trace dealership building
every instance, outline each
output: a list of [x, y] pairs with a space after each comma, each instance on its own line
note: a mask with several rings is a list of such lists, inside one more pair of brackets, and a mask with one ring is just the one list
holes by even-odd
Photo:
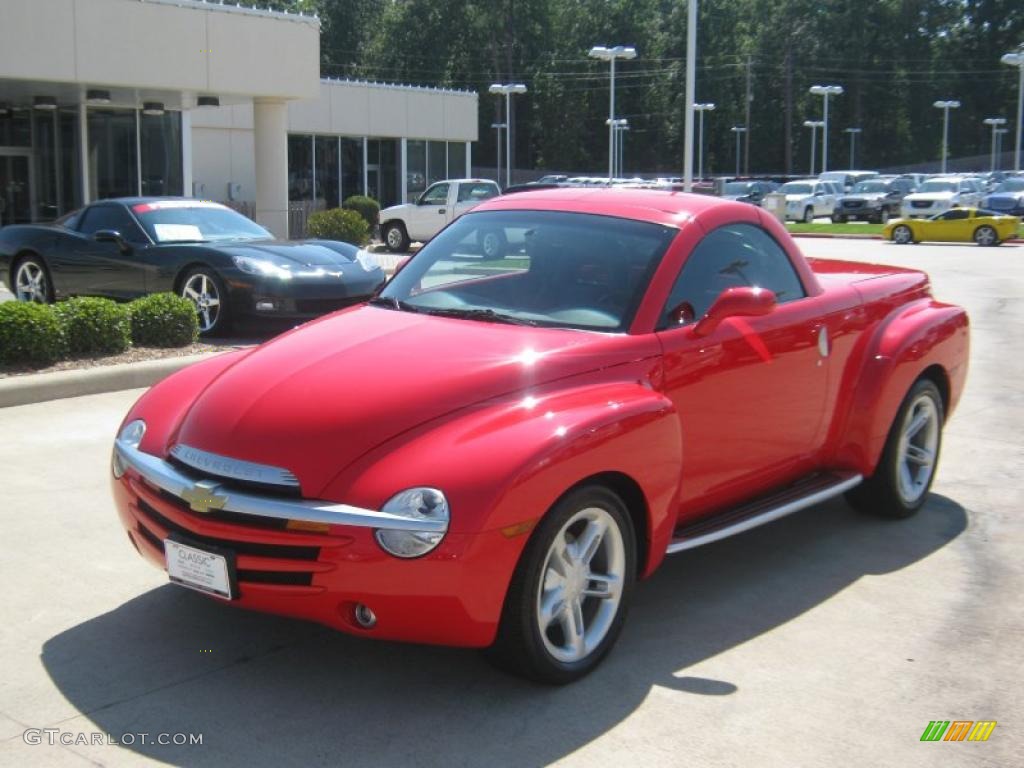
[[433, 180], [468, 175], [473, 141], [477, 140], [478, 97], [474, 92], [320, 78], [320, 23], [316, 17], [195, 0], [0, 0], [0, 225], [51, 220], [97, 199], [134, 195], [185, 195], [226, 202], [248, 213], [280, 237], [288, 234], [289, 210], [334, 207], [351, 194], [368, 194], [386, 205], [409, 200]]

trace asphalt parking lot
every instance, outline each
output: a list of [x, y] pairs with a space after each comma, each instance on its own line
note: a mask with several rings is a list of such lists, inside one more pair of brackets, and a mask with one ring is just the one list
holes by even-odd
[[[839, 500], [671, 559], [639, 589], [620, 645], [597, 673], [561, 690], [538, 687], [493, 671], [475, 652], [364, 641], [296, 621], [243, 612], [173, 586], [135, 554], [117, 520], [108, 491], [110, 444], [117, 424], [140, 391], [113, 393], [0, 410], [2, 625], [0, 629], [0, 765], [129, 765], [158, 762], [194, 766], [424, 765], [437, 766], [571, 765], [706, 766], [1007, 766], [1024, 764], [1022, 670], [1024, 666], [1024, 522], [1024, 439], [1024, 246], [893, 245], [876, 241], [800, 239], [805, 254], [924, 267], [932, 274], [936, 297], [967, 306], [972, 320], [971, 368], [966, 393], [948, 428], [934, 493], [918, 517], [896, 523], [860, 516]], [[986, 743], [921, 743], [920, 736], [931, 720], [996, 720], [999, 724]], [[135, 743], [54, 745], [25, 743], [28, 728], [120, 736]], [[170, 746], [142, 743], [141, 734], [202, 734], [202, 745]]]

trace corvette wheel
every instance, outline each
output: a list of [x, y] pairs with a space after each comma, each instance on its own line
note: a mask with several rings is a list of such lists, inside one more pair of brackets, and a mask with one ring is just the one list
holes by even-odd
[[803, 222], [808, 224], [813, 223], [814, 219], [814, 213], [812, 208], [810, 207], [805, 209], [803, 217]]
[[53, 299], [53, 294], [46, 270], [41, 262], [33, 258], [26, 258], [20, 262], [15, 272], [14, 285], [14, 293], [18, 301], [42, 303], [51, 303]]
[[200, 333], [207, 336], [215, 331], [225, 331], [229, 324], [228, 311], [226, 304], [226, 294], [220, 279], [212, 270], [205, 268], [195, 268], [188, 273], [182, 283], [181, 295], [193, 303], [198, 316]]
[[852, 504], [859, 509], [884, 517], [903, 518], [913, 515], [923, 505], [933, 480], [939, 456], [944, 418], [942, 398], [935, 384], [930, 379], [919, 379], [905, 398], [891, 428], [882, 456], [874, 474], [847, 495]]
[[998, 236], [994, 228], [984, 224], [976, 229], [973, 239], [980, 246], [993, 246], [998, 244]]
[[622, 627], [634, 581], [636, 550], [635, 535], [624, 504], [618, 496], [602, 486], [585, 486], [565, 496], [538, 525], [521, 558], [507, 596], [497, 640], [488, 653], [493, 661], [504, 669], [547, 684], [564, 684], [579, 679], [594, 669], [614, 644]]
[[401, 222], [393, 222], [386, 225], [384, 233], [385, 244], [389, 251], [394, 252], [404, 252], [408, 251], [410, 241], [404, 226]]
[[892, 232], [892, 242], [899, 244], [908, 244], [913, 242], [913, 233], [909, 226], [905, 225], [897, 225]]

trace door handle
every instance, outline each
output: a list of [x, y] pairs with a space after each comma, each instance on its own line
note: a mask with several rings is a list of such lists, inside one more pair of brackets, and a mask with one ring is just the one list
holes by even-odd
[[442, 208], [438, 210], [438, 213], [442, 215], [445, 214], [446, 210], [443, 208]]

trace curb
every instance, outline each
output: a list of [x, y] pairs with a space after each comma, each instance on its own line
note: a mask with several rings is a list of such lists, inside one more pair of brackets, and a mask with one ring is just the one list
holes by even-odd
[[0, 380], [0, 408], [9, 407], [66, 398], [151, 386], [171, 374], [194, 363], [220, 353], [214, 352], [133, 363], [125, 363], [101, 367], [14, 376]]

